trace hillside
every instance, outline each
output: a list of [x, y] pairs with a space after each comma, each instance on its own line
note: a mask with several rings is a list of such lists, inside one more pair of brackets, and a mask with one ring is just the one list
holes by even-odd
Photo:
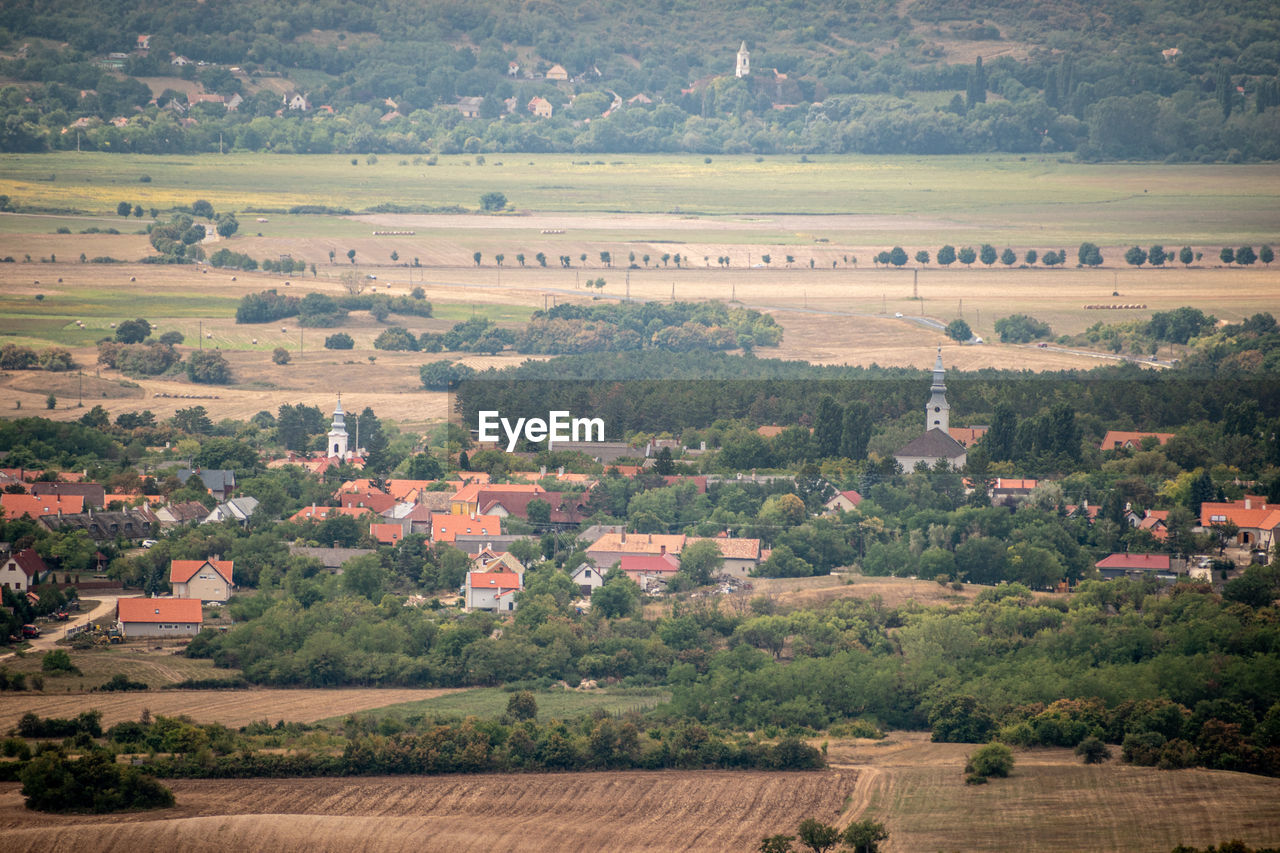
[[[1239, 160], [1280, 158], [1280, 19], [1273, 4], [1236, 0], [1207, 9], [1162, 0], [1122, 3], [905, 0], [901, 2], [705, 4], [652, 0], [634, 3], [267, 3], [208, 5], [187, 0], [154, 8], [125, 3], [20, 0], [0, 10], [0, 77], [16, 85], [0, 92], [9, 119], [0, 130], [0, 151], [72, 148], [153, 153], [227, 150], [413, 154], [518, 151], [688, 151], [700, 153], [841, 153], [1073, 152], [1083, 159]], [[749, 74], [735, 77], [735, 53], [744, 42], [749, 50]]]

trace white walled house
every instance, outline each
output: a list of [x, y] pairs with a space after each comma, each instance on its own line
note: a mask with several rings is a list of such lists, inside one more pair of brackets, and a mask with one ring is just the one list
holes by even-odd
[[584, 563], [571, 574], [571, 579], [579, 588], [581, 594], [588, 596], [596, 589], [603, 585], [604, 580], [602, 572], [591, 563]]
[[467, 572], [464, 589], [465, 611], [486, 610], [494, 612], [508, 612], [517, 609], [513, 594], [522, 589], [522, 575], [508, 571], [499, 571], [477, 572]]
[[117, 621], [125, 638], [170, 638], [193, 637], [201, 630], [203, 619], [201, 601], [197, 599], [169, 598], [133, 598], [117, 600]]
[[33, 549], [29, 548], [11, 553], [0, 552], [0, 587], [21, 592], [26, 592], [39, 583], [49, 572], [48, 567]]
[[170, 584], [175, 598], [190, 598], [205, 602], [225, 603], [230, 598], [234, 588], [233, 577], [233, 560], [173, 560], [171, 564]]

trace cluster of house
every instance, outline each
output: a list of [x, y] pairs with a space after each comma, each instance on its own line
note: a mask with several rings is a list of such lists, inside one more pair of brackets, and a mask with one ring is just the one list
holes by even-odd
[[205, 560], [172, 560], [170, 566], [171, 596], [147, 598], [122, 598], [117, 601], [117, 624], [124, 638], [181, 638], [196, 636], [203, 626], [203, 605], [208, 604], [222, 604], [228, 600], [234, 590], [234, 561], [215, 558]]

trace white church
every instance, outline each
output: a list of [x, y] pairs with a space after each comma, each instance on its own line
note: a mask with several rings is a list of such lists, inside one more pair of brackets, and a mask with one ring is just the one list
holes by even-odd
[[926, 405], [925, 433], [897, 450], [893, 455], [904, 471], [911, 472], [921, 461], [932, 468], [940, 461], [945, 461], [950, 467], [958, 469], [966, 463], [967, 451], [964, 445], [951, 436], [949, 429], [949, 405], [945, 396], [946, 391], [941, 347], [939, 347], [933, 371], [933, 378], [929, 399]]

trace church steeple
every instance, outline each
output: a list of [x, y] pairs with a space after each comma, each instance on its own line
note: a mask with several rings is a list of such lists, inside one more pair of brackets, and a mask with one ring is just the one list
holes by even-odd
[[949, 427], [949, 406], [945, 397], [945, 384], [941, 348], [939, 347], [933, 371], [933, 378], [930, 397], [926, 409], [926, 430], [938, 429], [947, 434]]
[[750, 72], [750, 65], [749, 52], [745, 41], [743, 41], [737, 55], [735, 76], [738, 78], [743, 78], [749, 76]]
[[336, 407], [333, 414], [333, 420], [331, 429], [328, 434], [327, 453], [328, 457], [344, 460], [348, 457], [348, 434], [345, 428], [345, 413], [342, 407], [340, 393]]

